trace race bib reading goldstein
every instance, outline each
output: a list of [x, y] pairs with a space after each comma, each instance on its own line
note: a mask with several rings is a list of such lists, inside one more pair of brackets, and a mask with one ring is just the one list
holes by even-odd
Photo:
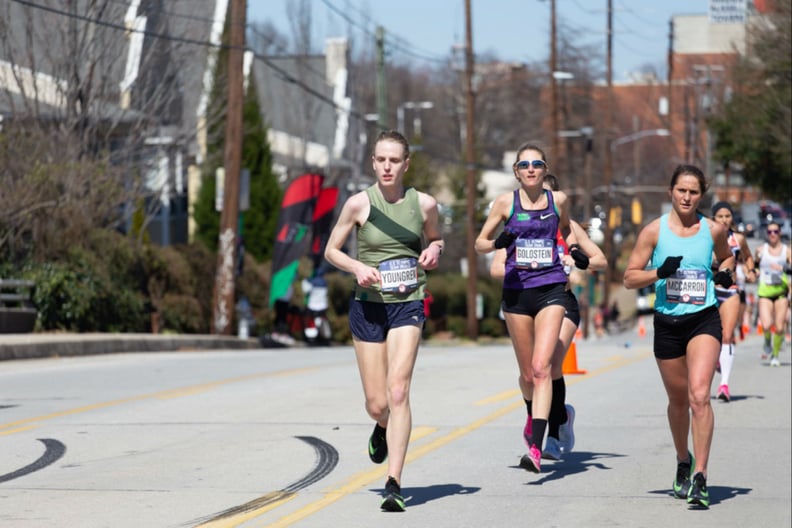
[[554, 241], [545, 239], [517, 239], [515, 242], [515, 262], [517, 267], [527, 269], [534, 269], [547, 267], [553, 265], [553, 253], [555, 246]]

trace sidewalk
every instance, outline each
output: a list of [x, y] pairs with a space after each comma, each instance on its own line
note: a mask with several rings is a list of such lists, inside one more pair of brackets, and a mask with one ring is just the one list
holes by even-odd
[[243, 339], [232, 336], [165, 334], [84, 333], [33, 333], [31, 334], [0, 334], [0, 360], [23, 359], [72, 356], [112, 353], [137, 352], [182, 351], [213, 349], [254, 349], [262, 347], [257, 338]]

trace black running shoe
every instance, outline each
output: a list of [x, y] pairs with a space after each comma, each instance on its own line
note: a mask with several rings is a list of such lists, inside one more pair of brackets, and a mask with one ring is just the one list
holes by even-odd
[[685, 462], [678, 462], [676, 476], [673, 485], [673, 491], [675, 496], [680, 499], [687, 499], [691, 485], [691, 476], [692, 470], [695, 466], [695, 462], [692, 453], [688, 452], [689, 461]]
[[378, 464], [382, 463], [387, 458], [388, 450], [386, 438], [386, 429], [378, 425], [380, 424], [375, 424], [375, 427], [370, 437], [368, 445], [368, 451], [371, 461]]
[[401, 494], [400, 486], [393, 477], [389, 476], [386, 484], [381, 507], [382, 511], [397, 512], [404, 512], [406, 508], [404, 500]]
[[687, 504], [695, 506], [699, 506], [704, 508], [708, 508], [710, 503], [706, 481], [703, 473], [699, 472], [693, 476], [689, 493], [687, 497]]

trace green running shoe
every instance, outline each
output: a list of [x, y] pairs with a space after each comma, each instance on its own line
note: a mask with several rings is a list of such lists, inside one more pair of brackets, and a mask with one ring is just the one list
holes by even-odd
[[708, 508], [710, 503], [706, 481], [703, 473], [699, 472], [693, 476], [691, 485], [687, 500], [688, 505], [699, 506], [704, 508]]
[[388, 450], [386, 438], [386, 429], [375, 423], [375, 427], [370, 437], [368, 445], [368, 453], [372, 462], [379, 464], [383, 462], [387, 458]]
[[404, 512], [406, 508], [404, 500], [401, 494], [400, 486], [393, 477], [389, 476], [385, 486], [385, 490], [381, 507], [382, 511], [397, 512]]
[[672, 486], [675, 497], [682, 499], [687, 499], [691, 486], [691, 479], [692, 471], [695, 467], [695, 460], [691, 452], [688, 451], [689, 460], [686, 462], [678, 462], [676, 476]]

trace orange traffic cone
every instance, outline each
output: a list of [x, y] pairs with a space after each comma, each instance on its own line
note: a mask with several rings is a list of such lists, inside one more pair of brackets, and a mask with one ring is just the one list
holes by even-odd
[[575, 334], [575, 339], [582, 339], [583, 337], [583, 333], [582, 329], [578, 326], [578, 327]]
[[642, 338], [646, 336], [646, 328], [644, 324], [643, 317], [644, 316], [640, 316], [638, 320], [638, 330], [637, 328], [638, 336]]
[[764, 334], [764, 330], [762, 325], [761, 322], [757, 321], [757, 335], [762, 335]]
[[573, 340], [565, 356], [564, 361], [562, 365], [562, 370], [563, 374], [586, 374], [588, 370], [580, 370], [577, 365], [576, 350], [576, 344], [574, 340]]

